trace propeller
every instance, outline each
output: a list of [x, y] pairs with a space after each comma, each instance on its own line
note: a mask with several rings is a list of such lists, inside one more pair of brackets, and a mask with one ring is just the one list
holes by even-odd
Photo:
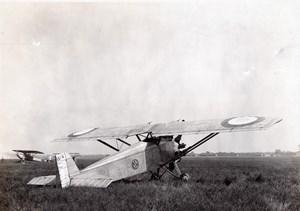
[[178, 135], [174, 140], [178, 145], [178, 149], [182, 149], [186, 147], [186, 144], [182, 143], [180, 143], [182, 136], [183, 135]]
[[[176, 150], [175, 152], [175, 156], [179, 154], [180, 153], [180, 149], [182, 149], [186, 147], [186, 144], [182, 143], [180, 143], [182, 136], [183, 135], [179, 135], [174, 138], [174, 142], [177, 143], [178, 146], [174, 149]], [[177, 160], [177, 161], [169, 163], [169, 168], [172, 172], [175, 168], [176, 170], [176, 163], [174, 163], [180, 161], [180, 159]], [[178, 170], [178, 167], [177, 168]], [[180, 175], [180, 172], [179, 173]]]

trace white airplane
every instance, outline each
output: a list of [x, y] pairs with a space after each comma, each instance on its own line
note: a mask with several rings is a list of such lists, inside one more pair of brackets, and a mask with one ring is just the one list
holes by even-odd
[[[217, 120], [189, 121], [180, 120], [167, 123], [153, 124], [148, 124], [125, 127], [101, 128], [92, 128], [76, 132], [63, 139], [58, 139], [55, 141], [87, 141], [96, 140], [116, 150], [117, 153], [106, 157], [81, 170], [79, 170], [69, 153], [62, 153], [56, 156], [56, 160], [59, 173], [59, 179], [55, 175], [36, 177], [27, 183], [30, 185], [48, 185], [60, 183], [61, 187], [64, 188], [71, 186], [79, 186], [105, 188], [109, 186], [112, 182], [131, 177], [146, 172], [150, 172], [152, 179], [160, 179], [166, 172], [177, 178], [187, 181], [190, 176], [186, 173], [182, 173], [177, 166], [177, 162], [184, 156], [220, 133], [229, 132], [246, 131], [261, 130], [266, 129], [281, 121], [283, 119], [249, 116], [244, 117], [239, 117]], [[190, 135], [193, 134], [210, 134], [187, 148], [184, 143], [180, 143], [181, 135]], [[130, 146], [120, 152], [118, 147], [114, 147], [103, 140], [110, 140], [115, 139], [117, 143], [125, 144]], [[134, 136], [137, 138], [138, 142], [132, 145], [125, 141], [126, 138]]]
[[[59, 154], [61, 153], [53, 153], [52, 155], [46, 154], [43, 153], [43, 152], [35, 150], [14, 150], [12, 151], [16, 152], [16, 156], [19, 158], [21, 163], [25, 163], [27, 161], [45, 162], [51, 162], [55, 160], [55, 155]], [[79, 153], [70, 153], [73, 159], [75, 160], [77, 156], [81, 156], [80, 155]]]

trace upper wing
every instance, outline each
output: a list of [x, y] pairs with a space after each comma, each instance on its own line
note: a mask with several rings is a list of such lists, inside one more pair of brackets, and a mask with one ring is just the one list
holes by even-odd
[[275, 118], [259, 117], [249, 116], [246, 117], [236, 117], [225, 119], [210, 120], [192, 121], [186, 121], [178, 122], [176, 121], [168, 123], [152, 124], [139, 125], [135, 126], [127, 127], [103, 128], [92, 128], [76, 132], [69, 135], [68, 138], [58, 139], [54, 141], [63, 141], [84, 140], [107, 139], [125, 138], [136, 135], [150, 133], [155, 136], [164, 135], [174, 135], [181, 134], [185, 135], [214, 133], [244, 131], [259, 130], [266, 129], [277, 123], [283, 119]]
[[28, 153], [42, 154], [45, 154], [43, 152], [34, 150], [12, 150], [15, 152]]

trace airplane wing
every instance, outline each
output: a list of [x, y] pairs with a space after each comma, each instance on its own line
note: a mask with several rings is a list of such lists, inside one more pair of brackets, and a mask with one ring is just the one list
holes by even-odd
[[185, 135], [196, 134], [219, 133], [229, 132], [250, 131], [267, 129], [274, 125], [282, 120], [278, 118], [254, 117], [246, 116], [248, 117], [237, 117], [224, 119], [214, 120], [190, 121], [192, 122], [175, 122], [169, 124], [161, 130], [153, 133], [153, 135], [171, 135], [180, 134]]
[[65, 141], [88, 140], [106, 139], [126, 138], [137, 135], [150, 133], [154, 136], [171, 135], [176, 135], [180, 134], [185, 135], [200, 134], [217, 133], [230, 132], [247, 131], [268, 129], [268, 128], [281, 121], [283, 119], [277, 118], [249, 116], [245, 116], [243, 117], [236, 117], [224, 119], [207, 120], [195, 121], [176, 121], [168, 123], [150, 124], [139, 125], [127, 127], [101, 128], [92, 128], [76, 132], [71, 134], [67, 138], [59, 139], [54, 140], [57, 141]]
[[28, 153], [41, 154], [45, 154], [43, 152], [34, 150], [12, 150], [15, 152]]

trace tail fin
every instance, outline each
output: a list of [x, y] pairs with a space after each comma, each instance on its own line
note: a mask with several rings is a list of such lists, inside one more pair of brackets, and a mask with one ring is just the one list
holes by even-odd
[[69, 187], [71, 182], [71, 178], [80, 173], [80, 172], [74, 161], [70, 155], [71, 154], [64, 152], [66, 153], [63, 153], [56, 155], [56, 159], [57, 165], [59, 171], [59, 175], [61, 183], [62, 188]]

